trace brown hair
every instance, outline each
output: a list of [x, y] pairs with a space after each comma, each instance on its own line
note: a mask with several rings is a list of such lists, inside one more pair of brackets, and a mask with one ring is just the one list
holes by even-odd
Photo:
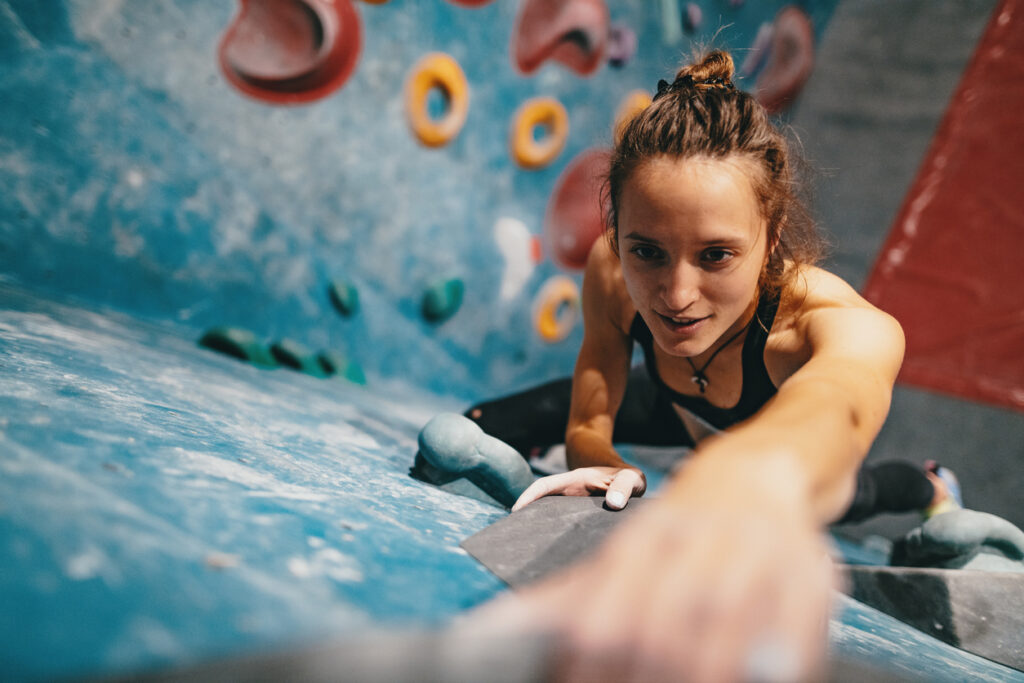
[[616, 140], [605, 185], [607, 236], [614, 251], [618, 254], [618, 223], [619, 201], [623, 185], [633, 171], [646, 160], [664, 156], [679, 159], [696, 157], [725, 158], [735, 154], [753, 163], [749, 167], [757, 170], [749, 177], [762, 214], [766, 220], [769, 246], [775, 244], [759, 282], [759, 292], [778, 293], [789, 284], [797, 269], [786, 269], [786, 261], [799, 265], [815, 263], [823, 254], [825, 243], [797, 193], [788, 142], [771, 121], [764, 107], [751, 95], [733, 87], [734, 62], [728, 53], [716, 50], [679, 70], [673, 83], [659, 82], [659, 91], [650, 105], [623, 126]]

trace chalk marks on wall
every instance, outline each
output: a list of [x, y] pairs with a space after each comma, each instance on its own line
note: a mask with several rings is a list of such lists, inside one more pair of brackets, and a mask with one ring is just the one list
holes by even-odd
[[350, 0], [240, 0], [239, 11], [223, 35], [217, 52], [221, 70], [228, 82], [245, 94], [268, 103], [283, 104], [299, 104], [321, 99], [341, 87], [355, 70], [361, 47], [361, 30], [359, 18]]

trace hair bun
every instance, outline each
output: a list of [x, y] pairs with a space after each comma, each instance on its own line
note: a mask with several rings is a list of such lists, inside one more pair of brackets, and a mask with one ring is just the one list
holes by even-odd
[[720, 50], [713, 50], [694, 63], [679, 70], [676, 77], [680, 79], [688, 76], [692, 79], [694, 84], [700, 87], [721, 87], [730, 88], [732, 84], [732, 78], [735, 72], [734, 62], [730, 54]]

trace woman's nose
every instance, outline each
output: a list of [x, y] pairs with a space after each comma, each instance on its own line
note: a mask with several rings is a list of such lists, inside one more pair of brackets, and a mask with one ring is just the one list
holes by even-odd
[[662, 280], [660, 296], [669, 313], [682, 312], [692, 304], [699, 299], [699, 272], [686, 263], [679, 263], [668, 269]]

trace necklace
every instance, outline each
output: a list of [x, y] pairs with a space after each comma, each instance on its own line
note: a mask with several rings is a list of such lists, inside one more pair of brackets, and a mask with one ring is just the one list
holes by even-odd
[[709, 383], [705, 371], [718, 354], [725, 348], [729, 346], [734, 341], [749, 327], [750, 321], [745, 325], [715, 350], [705, 363], [698, 369], [691, 357], [685, 357], [694, 372], [690, 380], [698, 386], [701, 394], [704, 394]]

